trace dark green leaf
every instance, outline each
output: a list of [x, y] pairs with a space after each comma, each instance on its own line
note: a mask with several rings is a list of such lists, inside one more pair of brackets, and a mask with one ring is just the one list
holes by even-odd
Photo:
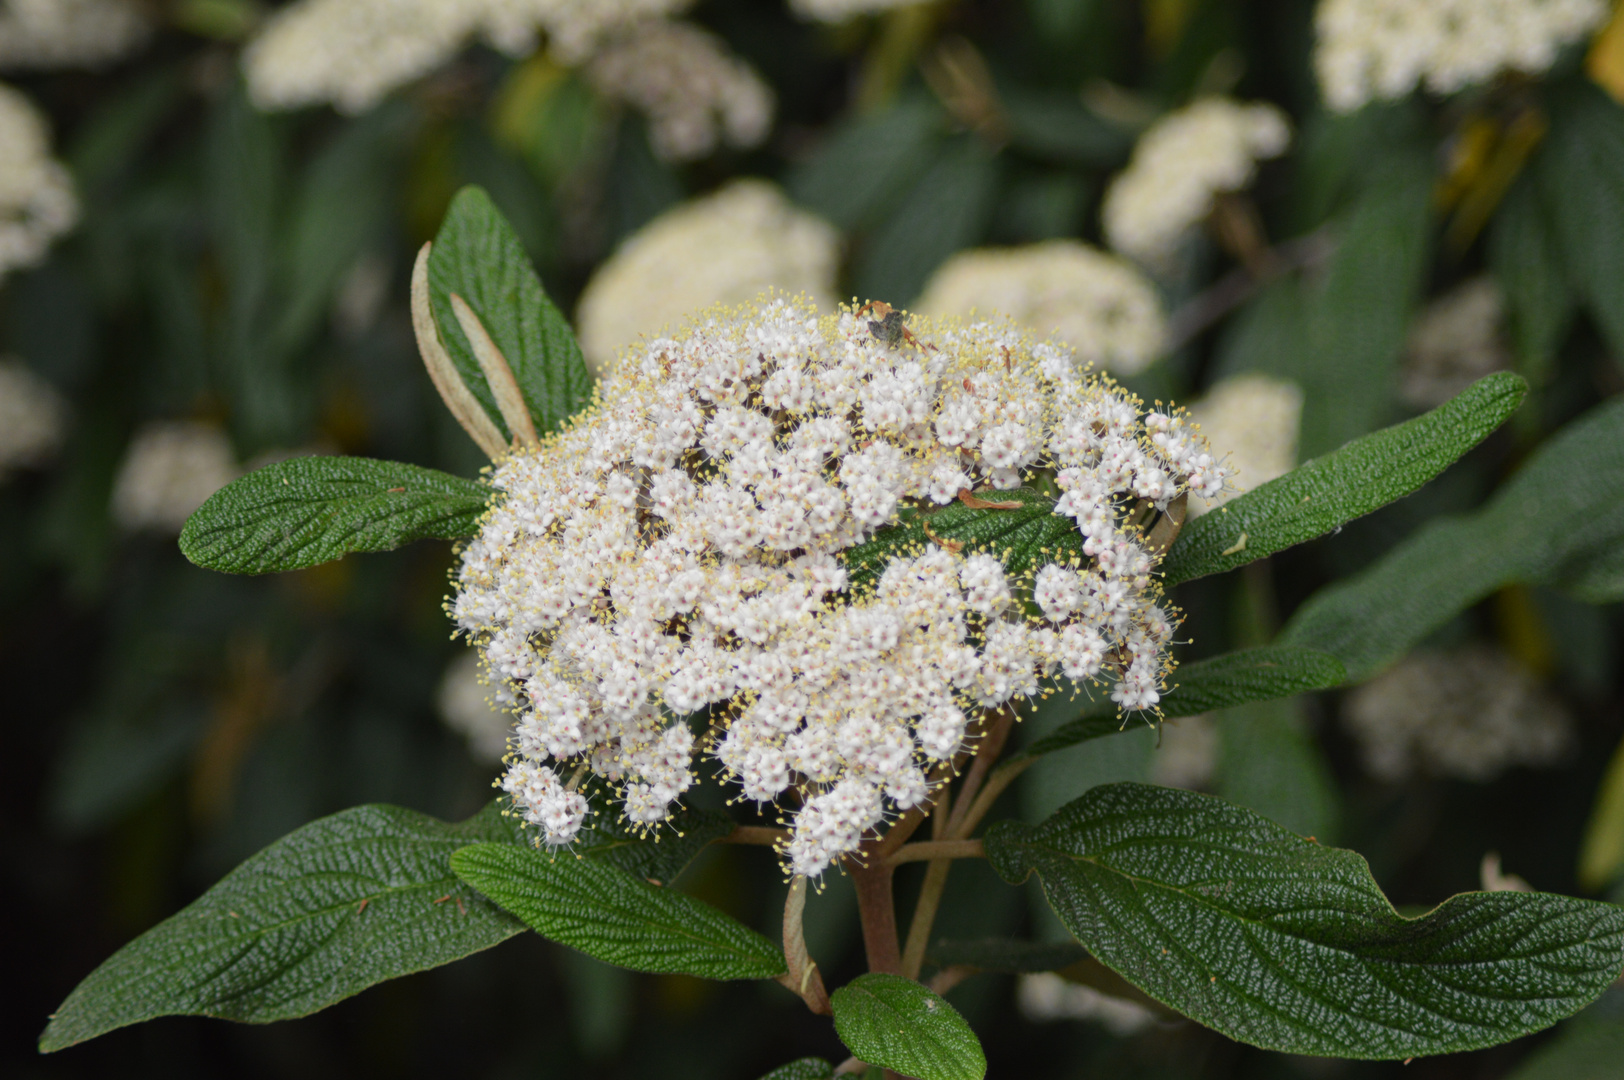
[[619, 815], [598, 815], [590, 828], [584, 828], [571, 846], [573, 851], [609, 864], [654, 884], [670, 885], [704, 847], [733, 831], [735, 823], [723, 813], [685, 807], [665, 823], [666, 828], [651, 837], [641, 836]]
[[839, 555], [848, 570], [849, 588], [855, 595], [875, 586], [890, 561], [900, 553], [919, 553], [933, 538], [964, 544], [963, 553], [987, 552], [1000, 557], [1010, 578], [1018, 578], [1034, 570], [1040, 557], [1046, 554], [1058, 560], [1082, 559], [1082, 537], [1071, 519], [1053, 512], [1054, 498], [1032, 490], [1024, 489], [981, 493], [987, 501], [1022, 503], [1019, 509], [975, 509], [956, 501], [938, 509], [904, 510], [900, 523], [879, 530], [869, 541], [846, 550]]
[[1587, 552], [1567, 561], [1550, 578], [1552, 583], [1570, 595], [1586, 603], [1599, 605], [1614, 603], [1624, 598], [1624, 544], [1609, 543], [1592, 552]]
[[886, 300], [900, 307], [918, 297], [931, 273], [952, 254], [980, 241], [993, 207], [1000, 170], [999, 160], [978, 136], [964, 135], [947, 144], [894, 210], [869, 235], [852, 271], [856, 289], [861, 298]]
[[1161, 566], [1167, 586], [1228, 570], [1333, 531], [1345, 523], [1411, 493], [1447, 468], [1499, 426], [1521, 402], [1528, 386], [1518, 375], [1500, 372], [1481, 379], [1452, 400], [1426, 414], [1359, 439], [1259, 487], [1186, 525]]
[[1361, 573], [1321, 590], [1297, 611], [1280, 636], [1281, 642], [1316, 648], [1340, 657], [1354, 682], [1370, 677], [1453, 617], [1511, 581], [1542, 582], [1559, 576], [1578, 560], [1605, 552], [1624, 538], [1624, 399], [1616, 398], [1597, 407], [1547, 441], [1483, 508], [1472, 514], [1432, 521]]
[[1617, 1080], [1624, 1057], [1624, 990], [1611, 990], [1594, 1005], [1563, 1025], [1555, 1038], [1535, 1051], [1514, 1071], [1507, 1076], [1507, 1080]]
[[[1285, 646], [1265, 646], [1226, 654], [1175, 669], [1174, 685], [1160, 702], [1163, 717], [1175, 718], [1337, 686], [1345, 680], [1343, 665], [1333, 656], [1308, 648]], [[1128, 727], [1112, 702], [1103, 695], [1086, 706], [1082, 716], [1033, 743], [1020, 756], [1037, 756], [1061, 750], [1083, 741], [1115, 733]]]
[[475, 534], [491, 490], [473, 481], [408, 464], [356, 457], [302, 457], [266, 466], [218, 490], [188, 519], [180, 538], [180, 549], [195, 565], [224, 572], [254, 574], [297, 569], [337, 559], [351, 552], [390, 550], [410, 541], [427, 538], [455, 539]]
[[511, 437], [469, 343], [453, 311], [450, 296], [458, 293], [476, 314], [510, 366], [539, 433], [554, 431], [591, 401], [593, 381], [567, 321], [548, 298], [515, 231], [482, 188], [466, 186], [454, 198], [432, 247], [428, 271], [433, 310], [442, 342], [464, 380], [501, 431]]
[[1312, 836], [1324, 844], [1336, 843], [1339, 811], [1335, 780], [1312, 732], [1306, 728], [1299, 699], [1281, 699], [1251, 703], [1224, 710], [1213, 718], [1220, 744], [1213, 792], [1226, 800], [1254, 811], [1300, 835]]
[[1150, 996], [1235, 1039], [1280, 1051], [1342, 1057], [1392, 1059], [1492, 1046], [1550, 1025], [1592, 1001], [1624, 968], [1624, 910], [1601, 903], [1542, 893], [1473, 893], [1456, 896], [1423, 916], [1409, 920], [1395, 913], [1358, 855], [1305, 840], [1247, 810], [1195, 792], [1124, 783], [1094, 788], [1036, 828], [1002, 821], [985, 836], [988, 858], [1004, 879], [1017, 884], [1035, 870], [1056, 913], [1091, 953]]
[[[1035, 156], [1093, 166], [1119, 166], [1132, 146], [1131, 136], [1123, 129], [1107, 123], [1087, 108], [1076, 93], [1057, 92], [1047, 93], [1012, 84], [1000, 88], [1000, 98], [1005, 106], [1013, 145]], [[1070, 7], [1084, 7], [1079, 2]]]
[[568, 851], [550, 852], [502, 844], [480, 844], [459, 851], [452, 862], [458, 876], [545, 936], [606, 962], [639, 971], [688, 974], [711, 979], [773, 978], [786, 971], [782, 951], [772, 942], [716, 908], [670, 888], [656, 887], [614, 865], [577, 857]]
[[807, 1057], [790, 1063], [780, 1067], [763, 1076], [759, 1080], [830, 1080], [834, 1075], [834, 1066], [824, 1059]]
[[1320, 455], [1382, 425], [1389, 417], [1397, 364], [1404, 345], [1409, 313], [1418, 300], [1428, 260], [1430, 210], [1434, 181], [1430, 158], [1408, 153], [1384, 154], [1386, 173], [1364, 193], [1339, 234], [1339, 244], [1319, 287], [1306, 289], [1306, 341], [1298, 349], [1297, 378], [1305, 392], [1301, 440], [1304, 455]]
[[984, 971], [1013, 974], [1052, 971], [1077, 963], [1087, 958], [1088, 952], [1073, 942], [1048, 943], [989, 938], [973, 940], [941, 940], [928, 950], [927, 959], [939, 967], [962, 965]]
[[811, 156], [792, 171], [786, 185], [792, 197], [841, 229], [869, 229], [880, 223], [893, 209], [930, 159], [944, 127], [943, 110], [932, 100], [917, 96], [871, 112], [861, 112], [837, 128]]
[[494, 945], [523, 930], [522, 924], [457, 881], [448, 862], [453, 851], [475, 841], [513, 842], [513, 829], [493, 805], [464, 823], [446, 824], [406, 809], [377, 805], [356, 807], [306, 825], [254, 855], [189, 906], [123, 948], [85, 979], [54, 1015], [39, 1043], [43, 1053], [58, 1050], [126, 1025], [166, 1015], [188, 1014], [264, 1023], [306, 1015], [388, 979], [448, 963]]
[[1617, 105], [1587, 80], [1575, 80], [1552, 103], [1550, 131], [1536, 161], [1536, 175], [1546, 218], [1551, 222], [1560, 252], [1560, 263], [1595, 319], [1615, 358], [1624, 361], [1624, 116]]
[[1495, 278], [1505, 295], [1509, 325], [1519, 367], [1535, 385], [1541, 384], [1554, 366], [1557, 351], [1570, 324], [1578, 301], [1567, 281], [1556, 243], [1544, 215], [1532, 177], [1524, 177], [1512, 188], [1495, 215], [1488, 241], [1488, 256]]
[[861, 976], [835, 991], [831, 998], [835, 1028], [842, 1041], [860, 1060], [921, 1080], [980, 1080], [986, 1073], [987, 1063], [979, 1043], [967, 1023], [949, 1003], [919, 983], [890, 974], [872, 973]]

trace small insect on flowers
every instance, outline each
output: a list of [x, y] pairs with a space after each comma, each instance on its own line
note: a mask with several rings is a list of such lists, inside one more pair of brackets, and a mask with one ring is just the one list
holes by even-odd
[[880, 316], [879, 320], [868, 320], [868, 328], [871, 334], [890, 348], [895, 348], [905, 342], [917, 348], [929, 348], [935, 352], [934, 345], [923, 346], [905, 325], [903, 313], [883, 301], [871, 300], [859, 307], [855, 314], [859, 319], [870, 313]]

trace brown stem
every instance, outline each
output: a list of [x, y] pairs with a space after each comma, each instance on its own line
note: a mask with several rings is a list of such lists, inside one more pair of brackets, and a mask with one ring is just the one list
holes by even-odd
[[873, 851], [867, 853], [868, 865], [861, 865], [853, 858], [847, 867], [856, 890], [868, 968], [870, 972], [901, 974], [901, 962], [893, 892], [893, 869], [886, 860]]
[[773, 846], [788, 838], [789, 832], [784, 829], [760, 826], [747, 826], [739, 825], [730, 833], [720, 838], [718, 842], [735, 844]]
[[831, 1015], [832, 1011], [829, 998], [816, 962], [811, 959], [804, 940], [803, 917], [807, 888], [807, 878], [798, 875], [793, 878], [786, 901], [782, 937], [787, 973], [778, 980], [803, 999], [811, 1011], [820, 1015]]
[[928, 985], [929, 989], [939, 995], [943, 995], [955, 986], [969, 977], [977, 973], [979, 969], [969, 965], [954, 965], [940, 970], [933, 976]]
[[901, 847], [889, 857], [888, 861], [893, 866], [908, 862], [929, 861], [949, 862], [956, 859], [986, 857], [983, 842], [978, 839], [953, 839], [914, 842]]
[[[931, 931], [952, 865], [951, 859], [932, 860], [929, 865], [912, 918], [901, 961], [901, 975], [916, 980], [923, 965]], [[911, 848], [918, 845], [909, 845], [901, 849], [893, 859], [893, 863]], [[953, 841], [931, 843], [932, 847]]]
[[975, 751], [976, 755], [955, 800], [953, 810], [948, 822], [946, 835], [951, 838], [960, 838], [966, 834], [960, 829], [962, 821], [988, 772], [1002, 751], [1012, 728], [1015, 717], [1014, 710], [1007, 705], [1000, 708], [988, 718], [985, 732]]

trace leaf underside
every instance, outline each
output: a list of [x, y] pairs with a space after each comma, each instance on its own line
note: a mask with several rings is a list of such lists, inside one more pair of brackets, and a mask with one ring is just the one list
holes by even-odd
[[248, 859], [192, 904], [127, 945], [80, 983], [53, 1017], [40, 1040], [41, 1052], [56, 1051], [129, 1024], [167, 1015], [191, 1014], [258, 1023], [304, 1016], [384, 980], [444, 964], [492, 946], [525, 929], [523, 924], [458, 881], [449, 866], [450, 853], [474, 841], [514, 841], [512, 828], [493, 805], [467, 821], [450, 825], [403, 808], [363, 805], [305, 825]]
[[420, 538], [456, 539], [476, 534], [491, 490], [471, 480], [408, 464], [357, 457], [301, 457], [263, 467], [215, 492], [188, 520], [179, 539], [182, 552], [199, 567], [236, 574], [256, 574], [299, 569], [342, 558], [347, 553], [390, 550]]
[[431, 249], [428, 265], [431, 305], [442, 343], [469, 389], [508, 439], [512, 437], [471, 346], [452, 308], [451, 294], [460, 295], [478, 317], [510, 367], [538, 433], [556, 430], [591, 401], [594, 381], [566, 319], [548, 297], [515, 231], [482, 188], [464, 187], [452, 201]]
[[1472, 893], [1457, 895], [1418, 919], [1400, 917], [1379, 890], [1362, 857], [1294, 835], [1250, 811], [1195, 792], [1123, 783], [1096, 787], [1035, 828], [1003, 821], [986, 833], [987, 858], [1011, 884], [1036, 871], [1051, 905], [1088, 951], [1148, 995], [1232, 1038], [1276, 1051], [1352, 1058], [1395, 1059], [1486, 1047], [1537, 1031], [1577, 1011], [1600, 994], [1624, 966], [1624, 911], [1611, 905], [1542, 893]]
[[782, 950], [772, 942], [716, 908], [673, 889], [655, 886], [613, 865], [577, 857], [568, 851], [550, 852], [501, 844], [476, 844], [456, 852], [451, 863], [458, 876], [544, 936], [606, 962], [637, 971], [686, 974], [717, 980], [774, 978], [786, 971]]

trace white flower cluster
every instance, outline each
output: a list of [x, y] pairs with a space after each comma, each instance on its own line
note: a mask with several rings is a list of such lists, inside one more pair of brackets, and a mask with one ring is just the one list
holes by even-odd
[[1344, 705], [1343, 721], [1360, 744], [1366, 768], [1374, 777], [1393, 783], [1420, 771], [1486, 782], [1510, 766], [1551, 764], [1567, 749], [1572, 740], [1570, 719], [1525, 669], [1495, 647], [1474, 645], [1448, 652], [1418, 651], [1350, 694]]
[[299, 0], [276, 11], [244, 52], [243, 61], [251, 97], [260, 108], [275, 110], [329, 102], [345, 113], [361, 113], [377, 104], [388, 92], [446, 64], [477, 35], [509, 55], [522, 56], [537, 48], [538, 30], [546, 32], [552, 52], [568, 62], [580, 62], [607, 36], [649, 18], [670, 14], [687, 6], [692, 0]]
[[1002, 313], [1038, 336], [1054, 335], [1075, 351], [1080, 362], [1093, 363], [1122, 376], [1140, 373], [1159, 357], [1166, 335], [1166, 318], [1155, 286], [1128, 262], [1073, 240], [1053, 240], [1017, 248], [971, 250], [954, 256], [935, 272], [915, 306], [923, 315], [938, 316], [975, 310]]
[[686, 23], [657, 20], [646, 23], [607, 44], [586, 65], [587, 78], [602, 95], [627, 102], [648, 117], [650, 141], [656, 155], [667, 161], [688, 161], [708, 156], [722, 142], [739, 149], [755, 146], [765, 138], [771, 126], [774, 98], [771, 89], [749, 65], [732, 54], [722, 39]]
[[0, 69], [48, 69], [85, 66], [92, 67], [116, 61], [138, 49], [148, 40], [153, 26], [147, 8], [134, 0], [0, 0]]
[[[776, 299], [734, 311], [715, 309], [674, 338], [654, 340], [619, 364], [592, 409], [533, 452], [517, 450], [498, 464], [492, 483], [505, 494], [463, 553], [452, 616], [481, 645], [494, 678], [511, 683], [522, 706], [503, 787], [551, 845], [570, 841], [589, 808], [575, 787], [587, 769], [617, 787], [629, 822], [651, 828], [693, 782], [696, 738], [684, 717], [711, 707], [712, 727], [702, 743], [759, 804], [795, 793], [792, 836], [781, 854], [794, 874], [818, 875], [893, 813], [922, 804], [950, 770], [974, 712], [1038, 693], [1043, 677], [1114, 681], [1112, 696], [1124, 710], [1155, 707], [1167, 671], [1174, 618], [1157, 604], [1153, 552], [1138, 523], [1187, 492], [1215, 494], [1227, 477], [1180, 413], [1150, 412], [1106, 382], [1081, 375], [1064, 351], [997, 324], [914, 326], [912, 339], [852, 311], [821, 317], [809, 305]], [[925, 513], [978, 489], [1010, 489], [1049, 467], [1062, 494], [1054, 512], [1076, 519], [1084, 560], [1043, 564], [1030, 579], [1033, 618], [997, 552], [935, 541], [897, 552], [872, 585], [854, 586], [839, 555], [914, 507]]]
[[1429, 409], [1451, 399], [1480, 377], [1511, 367], [1511, 358], [1500, 334], [1504, 305], [1500, 288], [1490, 274], [1466, 281], [1427, 306], [1409, 332], [1400, 383], [1400, 397], [1407, 405]]
[[135, 433], [114, 483], [111, 504], [112, 517], [122, 528], [178, 535], [190, 515], [213, 493], [241, 474], [230, 441], [219, 428], [201, 422], [163, 422], [151, 424]]
[[577, 311], [580, 344], [589, 367], [599, 374], [609, 369], [618, 353], [646, 336], [656, 336], [677, 325], [689, 313], [717, 304], [740, 304], [771, 288], [790, 294], [806, 293], [819, 307], [832, 308], [840, 237], [832, 225], [794, 206], [777, 187], [760, 179], [743, 179], [666, 212], [633, 235], [595, 273], [582, 293]]
[[921, 5], [926, 0], [790, 0], [791, 9], [802, 18], [829, 23], [842, 23], [858, 15], [875, 14], [904, 7]]
[[1290, 143], [1288, 119], [1277, 107], [1264, 103], [1245, 104], [1217, 97], [1202, 99], [1155, 122], [1139, 140], [1127, 168], [1111, 182], [1102, 209], [1104, 233], [1112, 247], [1148, 267], [1163, 269], [1171, 263], [1185, 235], [1211, 212], [1217, 195], [1241, 190], [1253, 181], [1257, 160], [1280, 156]]
[[1233, 471], [1236, 484], [1211, 499], [1191, 499], [1190, 510], [1194, 516], [1221, 505], [1234, 495], [1282, 476], [1296, 466], [1303, 400], [1302, 390], [1294, 383], [1258, 373], [1247, 373], [1229, 377], [1214, 385], [1203, 399], [1189, 405], [1189, 412], [1209, 440], [1227, 450], [1226, 462]]
[[65, 168], [50, 155], [49, 135], [45, 119], [24, 94], [0, 83], [0, 280], [10, 270], [39, 263], [53, 242], [78, 221], [79, 207], [72, 180]]
[[1551, 67], [1560, 49], [1597, 27], [1609, 12], [1605, 0], [1321, 0], [1315, 14], [1316, 44], [1314, 63], [1324, 100], [1335, 111], [1350, 112], [1372, 101], [1400, 97], [1422, 84], [1436, 93], [1447, 94], [1511, 71], [1534, 75]]
[[37, 466], [49, 460], [61, 445], [68, 408], [60, 394], [47, 382], [14, 358], [0, 358], [0, 482], [14, 470]]

